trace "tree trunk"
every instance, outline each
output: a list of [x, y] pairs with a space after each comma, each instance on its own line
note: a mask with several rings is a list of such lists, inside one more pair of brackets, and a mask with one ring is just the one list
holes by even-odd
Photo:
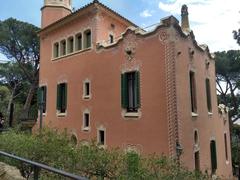
[[26, 117], [27, 117], [30, 109], [32, 100], [36, 91], [37, 85], [38, 85], [38, 81], [34, 81], [36, 82], [32, 83], [28, 92], [28, 93], [23, 109], [23, 116]]

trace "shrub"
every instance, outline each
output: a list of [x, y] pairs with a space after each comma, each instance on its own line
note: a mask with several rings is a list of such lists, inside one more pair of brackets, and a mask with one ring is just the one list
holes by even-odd
[[[90, 179], [118, 179], [123, 180], [127, 179], [136, 180], [146, 179], [151, 180], [159, 179], [170, 180], [179, 180], [183, 179], [186, 180], [203, 179], [201, 180], [209, 179], [209, 177], [200, 173], [191, 172], [180, 166], [175, 161], [163, 156], [152, 155], [145, 157], [137, 154], [133, 152], [127, 153], [122, 152], [120, 149], [111, 149], [105, 150], [98, 147], [94, 141], [88, 146], [76, 146], [72, 143], [66, 133], [59, 133], [48, 129], [44, 129], [41, 134], [39, 133], [33, 135], [21, 132], [11, 131], [0, 135], [0, 149], [6, 152], [15, 154], [19, 156], [51, 166], [60, 169], [86, 177]], [[0, 160], [7, 163], [18, 167], [24, 177], [28, 177], [32, 173], [32, 168], [29, 166], [8, 158], [0, 157]], [[41, 171], [41, 178], [44, 179], [63, 179], [57, 175], [52, 174], [45, 171]]]

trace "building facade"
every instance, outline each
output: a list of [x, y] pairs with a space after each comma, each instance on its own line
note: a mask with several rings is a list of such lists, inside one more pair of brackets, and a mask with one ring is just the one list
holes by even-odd
[[[222, 105], [218, 107], [217, 102], [215, 79], [215, 62], [206, 45], [198, 45], [190, 28], [188, 20], [188, 13], [186, 5], [182, 7], [182, 26], [174, 16], [163, 18], [155, 29], [149, 32], [144, 30], [96, 0], [74, 12], [71, 11], [71, 0], [45, 0], [42, 10], [42, 29], [39, 33], [41, 43], [40, 48], [40, 100], [45, 102], [43, 109], [43, 125], [62, 130], [66, 129], [78, 143], [88, 144], [93, 138], [104, 148], [120, 147], [124, 150], [133, 150], [143, 154], [157, 153], [180, 158], [181, 162], [191, 170], [196, 169], [226, 177], [231, 177], [232, 171], [229, 126], [227, 116], [227, 109]], [[35, 127], [39, 127], [39, 120]]]

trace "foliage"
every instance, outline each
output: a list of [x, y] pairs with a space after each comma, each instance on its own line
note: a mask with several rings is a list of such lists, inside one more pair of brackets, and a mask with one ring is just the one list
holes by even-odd
[[240, 46], [240, 29], [236, 30], [234, 30], [233, 33], [233, 37], [237, 42]]
[[[22, 22], [12, 18], [10, 18], [0, 22], [0, 53], [4, 54], [7, 58], [13, 62], [17, 63], [14, 68], [20, 69], [24, 75], [29, 85], [27, 90], [28, 92], [27, 96], [25, 99], [24, 110], [26, 114], [29, 111], [31, 104], [33, 98], [36, 91], [38, 85], [39, 67], [39, 61], [40, 57], [39, 52], [39, 38], [37, 35], [37, 31], [40, 29], [30, 23]], [[11, 78], [17, 78], [18, 81], [11, 81], [16, 83], [20, 83], [18, 73], [11, 73]]]
[[236, 165], [240, 166], [240, 125], [235, 124], [233, 127], [232, 132], [232, 162], [235, 166]]
[[5, 118], [7, 110], [9, 98], [10, 96], [10, 92], [8, 88], [6, 86], [0, 85], [0, 112], [3, 113], [3, 114]]
[[[76, 146], [72, 143], [66, 133], [59, 133], [44, 129], [41, 134], [37, 133], [33, 135], [11, 131], [0, 135], [0, 149], [7, 152], [11, 153], [39, 162], [70, 172], [81, 175], [90, 179], [121, 179], [123, 180], [128, 179], [137, 180], [146, 179], [153, 180], [157, 179], [172, 180], [176, 179], [180, 180], [209, 179], [207, 175], [191, 172], [184, 168], [177, 165], [176, 161], [170, 159], [166, 157], [154, 155], [144, 157], [133, 152], [125, 153], [118, 149], [105, 150], [100, 148], [93, 142], [89, 146], [84, 145]], [[1, 157], [0, 160], [12, 165], [17, 166], [25, 177], [29, 175], [32, 169], [26, 165], [6, 158]], [[60, 179], [62, 178], [41, 170], [41, 179]]]
[[229, 116], [233, 123], [239, 119], [240, 117], [240, 113], [239, 104], [240, 98], [238, 93], [237, 95], [237, 91], [240, 90], [240, 51], [235, 50], [231, 50], [229, 51], [217, 52], [215, 53], [216, 57], [215, 56], [216, 62], [217, 86], [217, 90], [219, 94], [219, 103], [225, 104], [225, 105], [229, 106], [230, 109]]

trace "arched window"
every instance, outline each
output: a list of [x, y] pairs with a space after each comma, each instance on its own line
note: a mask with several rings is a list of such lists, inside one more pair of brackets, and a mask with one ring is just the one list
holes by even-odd
[[197, 144], [198, 144], [199, 140], [198, 135], [198, 131], [196, 129], [194, 132], [194, 143]]
[[84, 48], [90, 48], [91, 47], [92, 39], [91, 34], [91, 30], [86, 30], [84, 33]]
[[217, 155], [216, 148], [216, 144], [215, 140], [211, 140], [210, 144], [210, 148], [211, 162], [211, 166], [212, 174], [215, 174], [217, 167]]
[[78, 33], [75, 37], [75, 50], [77, 51], [82, 50], [82, 33]]
[[73, 134], [71, 137], [71, 142], [75, 145], [77, 145], [77, 139], [76, 135]]

